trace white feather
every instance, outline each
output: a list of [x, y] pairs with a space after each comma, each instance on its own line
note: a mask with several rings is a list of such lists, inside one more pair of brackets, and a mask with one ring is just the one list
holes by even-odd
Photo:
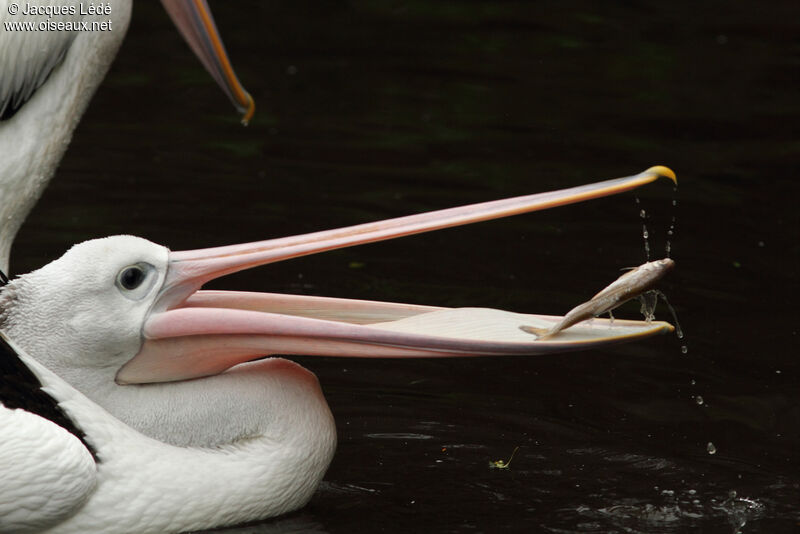
[[[23, 10], [28, 3], [23, 1], [0, 0], [0, 108], [23, 105], [12, 117], [0, 122], [0, 240], [0, 269], [7, 272], [11, 244], [20, 226], [54, 173], [56, 167], [68, 145], [75, 127], [110, 65], [125, 34], [129, 22], [132, 0], [115, 0], [110, 15], [53, 15], [51, 22], [93, 22], [112, 21], [111, 31], [12, 31], [6, 28], [6, 22], [32, 22], [37, 29], [39, 23], [48, 21], [47, 15], [24, 15], [21, 10], [15, 17], [8, 13], [9, 4], [15, 3]], [[80, 2], [70, 0], [33, 1], [34, 5], [78, 8]]]
[[[256, 435], [228, 445], [210, 448], [173, 446], [145, 436], [119, 421], [11, 343], [24, 363], [34, 372], [48, 394], [59, 401], [61, 408], [84, 432], [99, 456], [95, 475], [86, 451], [75, 438], [73, 442], [52, 423], [31, 414], [0, 408], [0, 425], [15, 423], [14, 417], [35, 422], [25, 425], [0, 426], [6, 436], [0, 443], [0, 468], [18, 462], [23, 465], [13, 480], [32, 485], [30, 490], [4, 479], [0, 491], [0, 532], [45, 532], [49, 534], [150, 534], [177, 533], [238, 523], [278, 515], [302, 507], [310, 499], [331, 460], [335, 446], [335, 426], [315, 376], [294, 363], [276, 358], [252, 363], [242, 373], [265, 391], [273, 390], [271, 405], [265, 403], [264, 409], [272, 423], [270, 436]], [[13, 509], [13, 502], [24, 496], [26, 505], [35, 504], [37, 498], [48, 504], [49, 515], [38, 514], [35, 507], [21, 514]], [[59, 456], [53, 455], [48, 464], [28, 455], [30, 450], [55, 449], [69, 442]], [[53, 436], [60, 438], [50, 445], [40, 441]], [[58, 495], [75, 487], [78, 495]], [[63, 519], [49, 529], [40, 526], [58, 520]], [[67, 481], [61, 481], [57, 474], [66, 473]]]
[[[76, 22], [81, 20], [83, 16], [73, 15], [26, 15], [20, 12], [15, 15], [9, 14], [9, 4], [20, 6], [20, 2], [12, 2], [8, 0], [0, 0], [0, 71], [3, 75], [0, 79], [0, 116], [9, 106], [15, 108], [30, 98], [31, 94], [43, 83], [55, 66], [61, 62], [78, 34], [72, 31], [37, 31], [42, 23], [50, 22]], [[50, 7], [75, 6], [78, 2], [53, 1], [36, 4]]]
[[94, 461], [90, 453], [77, 438], [64, 429], [43, 418], [20, 409], [10, 410], [0, 405], [0, 518], [0, 532], [9, 533], [37, 532], [63, 521], [85, 503], [96, 483], [96, 469]]

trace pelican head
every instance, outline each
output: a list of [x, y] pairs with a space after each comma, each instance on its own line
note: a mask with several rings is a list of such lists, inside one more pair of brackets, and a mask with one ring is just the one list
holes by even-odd
[[[167, 248], [135, 236], [115, 236], [76, 244], [61, 257], [39, 269], [14, 280], [0, 296], [7, 305], [4, 309], [5, 330], [15, 338], [17, 333], [28, 350], [59, 375], [73, 382], [81, 382], [81, 377], [96, 375], [98, 379], [113, 381], [117, 370], [138, 352], [142, 343], [142, 326], [167, 273], [169, 252]], [[59, 349], [52, 352], [54, 339]]]

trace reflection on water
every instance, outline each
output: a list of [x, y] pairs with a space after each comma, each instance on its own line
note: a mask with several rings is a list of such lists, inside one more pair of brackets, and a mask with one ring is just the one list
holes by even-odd
[[[796, 305], [800, 259], [797, 168], [800, 109], [796, 80], [799, 22], [793, 3], [708, 5], [652, 2], [629, 4], [417, 1], [396, 2], [211, 2], [233, 61], [260, 109], [246, 130], [155, 4], [136, 3], [132, 28], [118, 60], [79, 128], [59, 174], [21, 232], [11, 259], [16, 273], [39, 267], [79, 240], [116, 233], [133, 233], [180, 250], [294, 234], [627, 175], [658, 163], [674, 167], [681, 181], [681, 203], [673, 209], [671, 188], [656, 184], [640, 192], [641, 207], [622, 197], [285, 262], [214, 282], [214, 287], [313, 294], [451, 306], [485, 306], [532, 313], [564, 313], [643, 256], [640, 209], [645, 209], [653, 254], [662, 249], [676, 213], [679, 227], [670, 251], [678, 266], [664, 288], [691, 337], [691, 351], [681, 355], [680, 342], [670, 336], [598, 351], [546, 357], [437, 361], [363, 361], [299, 358], [318, 375], [338, 423], [339, 448], [324, 485], [300, 514], [229, 532], [496, 532], [786, 532], [799, 529], [800, 369]], [[520, 446], [509, 469], [489, 469], [488, 464]], [[619, 317], [636, 317], [636, 302], [618, 312]]]

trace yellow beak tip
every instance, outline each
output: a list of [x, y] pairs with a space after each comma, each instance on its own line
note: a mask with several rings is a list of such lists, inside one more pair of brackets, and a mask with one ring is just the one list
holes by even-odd
[[252, 118], [255, 112], [255, 105], [254, 100], [249, 93], [245, 92], [246, 98], [247, 99], [246, 110], [243, 115], [241, 121], [242, 125], [247, 126]]
[[658, 165], [649, 168], [644, 172], [648, 174], [653, 174], [659, 177], [665, 177], [673, 181], [677, 186], [677, 178], [675, 172], [669, 168], [665, 166]]

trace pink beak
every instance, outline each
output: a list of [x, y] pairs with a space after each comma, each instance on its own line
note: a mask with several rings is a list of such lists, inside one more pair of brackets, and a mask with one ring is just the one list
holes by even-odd
[[256, 110], [253, 99], [240, 83], [233, 69], [206, 0], [162, 0], [162, 4], [191, 48], [207, 70], [227, 95], [239, 112], [243, 114], [242, 123], [246, 126]]
[[464, 308], [456, 309], [404, 304], [306, 296], [218, 291], [198, 291], [207, 281], [245, 269], [310, 254], [559, 206], [624, 192], [664, 177], [676, 180], [672, 170], [657, 165], [638, 175], [555, 191], [454, 208], [332, 230], [238, 245], [170, 253], [166, 278], [143, 328], [144, 343], [139, 353], [118, 371], [118, 383], [141, 383], [180, 380], [217, 374], [239, 363], [270, 354], [304, 354], [359, 357], [444, 357], [550, 353], [590, 348], [673, 330], [669, 323], [614, 320], [613, 328], [603, 319], [577, 325], [552, 340], [540, 341], [519, 329], [519, 325], [551, 326], [559, 317], [522, 314], [491, 309]]

